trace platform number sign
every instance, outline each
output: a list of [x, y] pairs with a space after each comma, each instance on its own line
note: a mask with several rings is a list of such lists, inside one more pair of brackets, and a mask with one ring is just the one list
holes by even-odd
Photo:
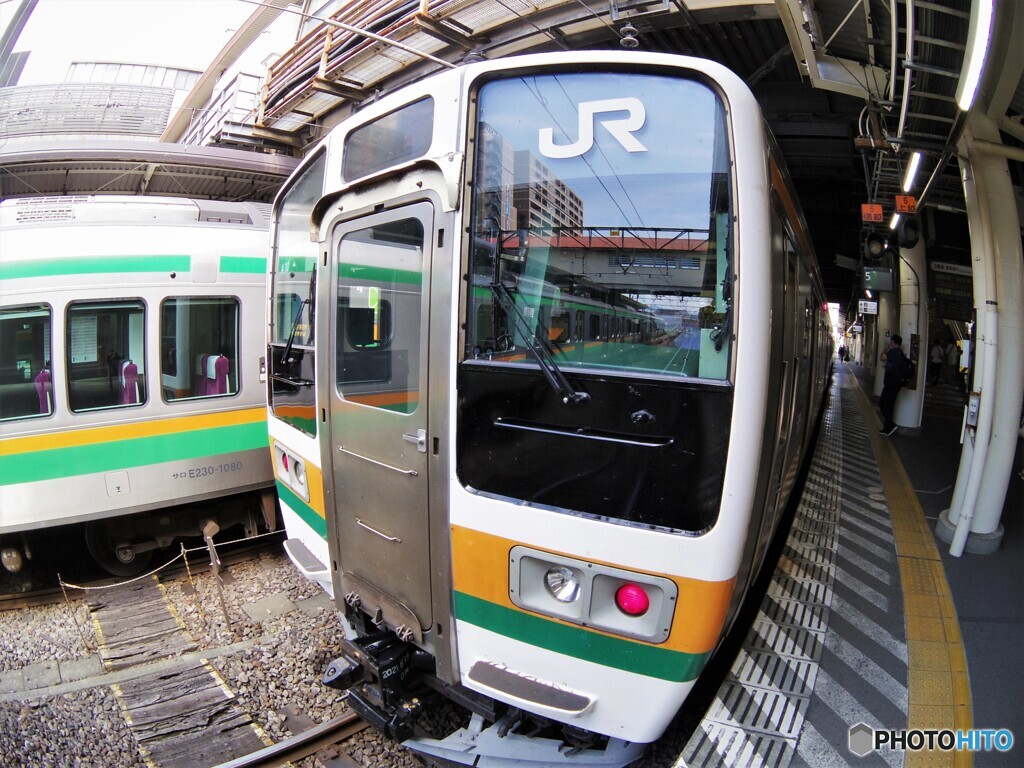
[[862, 223], [882, 223], [884, 220], [883, 208], [880, 204], [866, 203], [861, 205]]
[[906, 195], [895, 195], [895, 208], [897, 213], [906, 214], [914, 214], [917, 212], [916, 207], [916, 199], [914, 196]]

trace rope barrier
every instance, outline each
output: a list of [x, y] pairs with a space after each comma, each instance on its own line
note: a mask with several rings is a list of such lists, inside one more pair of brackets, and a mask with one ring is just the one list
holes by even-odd
[[[209, 551], [206, 545], [193, 548], [185, 548], [183, 544], [180, 553], [162, 565], [148, 572], [126, 580], [106, 585], [85, 586], [67, 582], [66, 583], [58, 573], [58, 580], [62, 590], [69, 588], [87, 592], [92, 591], [100, 591], [119, 587], [152, 577], [181, 559], [186, 558], [187, 553], [203, 551]], [[265, 533], [218, 543], [218, 546], [223, 546], [250, 541], [282, 533], [281, 529]]]

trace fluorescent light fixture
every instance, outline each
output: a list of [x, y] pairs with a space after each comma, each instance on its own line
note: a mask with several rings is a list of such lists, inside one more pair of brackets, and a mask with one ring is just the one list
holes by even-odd
[[911, 157], [903, 182], [902, 187], [903, 192], [909, 192], [913, 187], [918, 172], [921, 159], [921, 152], [914, 152]]
[[867, 289], [866, 288], [865, 293], [867, 299], [872, 299], [873, 297], [871, 290]]
[[901, 216], [899, 213], [894, 213], [891, 220], [890, 219], [889, 228], [891, 230], [895, 230], [900, 222]]
[[994, 0], [976, 0], [972, 4], [967, 47], [968, 55], [959, 81], [956, 95], [958, 107], [966, 112], [971, 108], [979, 86], [980, 78], [988, 52], [992, 22]]

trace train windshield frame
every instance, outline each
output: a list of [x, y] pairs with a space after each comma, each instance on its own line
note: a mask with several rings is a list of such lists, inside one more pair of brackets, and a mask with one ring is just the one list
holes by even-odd
[[[731, 310], [733, 205], [730, 140], [725, 103], [713, 87], [699, 80], [636, 72], [564, 72], [492, 80], [479, 86], [471, 221], [472, 245], [464, 359], [544, 367], [528, 350], [537, 342], [546, 347], [557, 368], [629, 375], [728, 380], [733, 327]], [[495, 285], [511, 296], [520, 319], [494, 298]]]
[[710, 81], [660, 70], [573, 69], [525, 75], [503, 74], [479, 84], [471, 125], [475, 135], [464, 299], [460, 318], [463, 328], [458, 379], [457, 474], [465, 489], [501, 500], [690, 536], [710, 531], [719, 513], [731, 422], [735, 226], [732, 134], [726, 98]]

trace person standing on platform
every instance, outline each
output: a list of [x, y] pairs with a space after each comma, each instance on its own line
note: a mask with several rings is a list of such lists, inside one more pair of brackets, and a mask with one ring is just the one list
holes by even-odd
[[905, 356], [902, 350], [902, 337], [895, 333], [891, 338], [889, 348], [883, 352], [881, 358], [884, 364], [883, 388], [879, 400], [879, 408], [884, 421], [879, 433], [890, 437], [898, 429], [893, 419], [895, 407], [898, 394], [901, 387], [901, 368]]
[[928, 373], [929, 377], [929, 383], [934, 386], [939, 383], [942, 366], [945, 359], [945, 352], [941, 343], [938, 339], [935, 339], [930, 350], [929, 369]]
[[954, 340], [950, 340], [946, 349], [946, 363], [948, 370], [949, 382], [956, 384], [959, 378], [959, 373], [961, 350]]

